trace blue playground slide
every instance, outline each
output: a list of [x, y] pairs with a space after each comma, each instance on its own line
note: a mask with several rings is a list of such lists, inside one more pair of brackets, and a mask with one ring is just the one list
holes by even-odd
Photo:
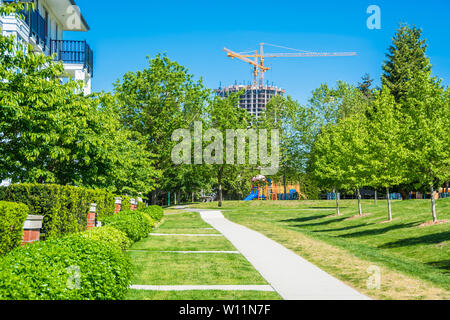
[[251, 201], [255, 199], [258, 199], [258, 192], [257, 190], [253, 190], [251, 194], [244, 199], [243, 201]]

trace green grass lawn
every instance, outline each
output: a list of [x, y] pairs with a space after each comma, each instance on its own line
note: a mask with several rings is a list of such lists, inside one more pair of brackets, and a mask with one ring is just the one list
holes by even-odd
[[[198, 237], [176, 236], [150, 236], [134, 245], [127, 253], [133, 262], [133, 275], [132, 284], [137, 285], [268, 285], [262, 277], [242, 255], [236, 254], [209, 253], [205, 254], [199, 253], [168, 253], [159, 251], [236, 251], [233, 245], [224, 237]], [[242, 299], [247, 300], [277, 300], [282, 298], [275, 292], [234, 291], [191, 291], [165, 292], [130, 290], [126, 299], [135, 300], [234, 300]], [[210, 226], [203, 221], [198, 213], [183, 213], [165, 216], [164, 223], [153, 233], [182, 234], [218, 234], [216, 230], [209, 230]]]
[[278, 294], [274, 292], [243, 291], [177, 291], [153, 291], [131, 290], [130, 291], [127, 297], [128, 300], [271, 300], [282, 300]]
[[128, 252], [134, 264], [133, 272], [134, 276], [131, 283], [138, 285], [267, 285], [267, 283], [242, 255], [232, 254], [190, 254], [168, 253], [134, 252]]
[[[223, 212], [231, 220], [247, 226], [263, 233], [303, 256], [324, 269], [363, 291], [367, 277], [365, 270], [359, 270], [353, 274], [340, 265], [352, 262], [356, 264], [369, 262], [382, 267], [390, 283], [385, 285], [385, 292], [377, 294], [372, 292], [372, 296], [383, 298], [398, 298], [403, 296], [394, 292], [401, 288], [418, 287], [414, 281], [408, 284], [403, 275], [420, 280], [423, 295], [419, 291], [413, 296], [417, 298], [436, 297], [449, 297], [450, 283], [450, 223], [423, 227], [422, 224], [431, 220], [431, 205], [429, 200], [416, 200], [412, 201], [393, 201], [394, 222], [387, 222], [387, 201], [379, 201], [377, 206], [373, 201], [363, 201], [365, 217], [353, 219], [349, 219], [357, 214], [357, 201], [341, 201], [343, 217], [335, 217], [334, 201], [246, 202], [225, 202]], [[438, 219], [443, 220], [450, 220], [450, 198], [437, 201]], [[316, 250], [321, 243], [332, 245], [320, 249], [332, 252], [341, 257], [334, 257]], [[217, 208], [217, 203], [198, 205], [202, 207]], [[403, 279], [400, 283], [394, 278]], [[432, 289], [436, 287], [444, 290]], [[333, 251], [335, 247], [340, 250]]]

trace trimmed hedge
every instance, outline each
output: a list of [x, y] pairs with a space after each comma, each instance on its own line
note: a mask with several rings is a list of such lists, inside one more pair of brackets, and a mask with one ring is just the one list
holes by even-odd
[[23, 204], [7, 202], [0, 201], [0, 255], [3, 255], [7, 253], [17, 247], [22, 243], [24, 232], [23, 227], [26, 220], [29, 214], [29, 210], [27, 206]]
[[128, 238], [135, 242], [147, 237], [151, 231], [152, 227], [147, 217], [142, 213], [138, 211], [123, 211], [115, 215], [107, 217], [102, 220], [102, 224], [105, 226], [111, 226], [122, 231], [126, 234]]
[[108, 244], [114, 245], [122, 250], [126, 250], [131, 246], [132, 242], [123, 231], [121, 231], [111, 226], [103, 226], [105, 227], [95, 228], [81, 234], [84, 237], [95, 241], [99, 241]]
[[161, 221], [164, 215], [164, 211], [162, 207], [158, 206], [149, 206], [145, 208], [144, 208], [141, 210], [142, 212], [147, 214], [155, 220], [159, 222], [160, 221]]
[[131, 274], [131, 262], [122, 251], [115, 246], [98, 241], [93, 241], [79, 235], [72, 235], [58, 239], [54, 239], [15, 249], [0, 261], [0, 300], [112, 300], [123, 299], [130, 284]]
[[115, 200], [116, 195], [103, 190], [94, 190], [70, 186], [35, 184], [16, 184], [8, 187], [4, 187], [0, 188], [0, 200], [23, 203], [27, 205], [32, 215], [40, 215], [44, 216], [44, 233], [50, 237], [80, 232], [86, 230], [87, 224], [87, 216], [91, 203], [97, 203], [97, 220], [114, 214]]

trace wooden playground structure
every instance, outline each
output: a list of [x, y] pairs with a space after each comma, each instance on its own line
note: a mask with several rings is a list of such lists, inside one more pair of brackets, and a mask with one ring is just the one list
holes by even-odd
[[285, 191], [285, 187], [284, 183], [278, 183], [270, 179], [266, 179], [260, 176], [253, 179], [251, 193], [244, 201], [259, 200], [267, 200], [271, 201], [284, 200], [299, 200], [303, 199], [307, 200], [307, 196], [301, 193], [301, 184], [298, 182], [294, 184], [290, 183], [286, 184], [286, 194]]

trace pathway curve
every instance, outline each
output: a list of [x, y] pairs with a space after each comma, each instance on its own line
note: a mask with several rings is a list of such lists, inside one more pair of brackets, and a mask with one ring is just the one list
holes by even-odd
[[260, 273], [266, 280], [281, 296], [284, 300], [369, 300], [369, 298], [335, 278], [278, 243], [257, 232], [238, 224], [232, 222], [226, 219], [220, 211], [215, 211], [188, 209], [190, 211], [200, 212], [202, 219], [225, 236], [245, 257]]

